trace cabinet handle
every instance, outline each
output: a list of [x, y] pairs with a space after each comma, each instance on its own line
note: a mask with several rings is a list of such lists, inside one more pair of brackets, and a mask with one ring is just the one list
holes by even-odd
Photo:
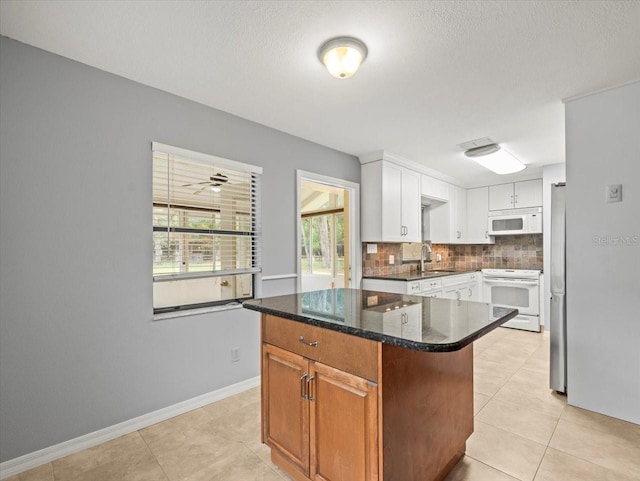
[[311, 393], [311, 382], [315, 380], [315, 376], [312, 375], [307, 378], [306, 384], [307, 394], [306, 400], [307, 399], [310, 401], [315, 401], [316, 399], [313, 395], [309, 394]]
[[514, 205], [518, 203], [518, 196], [516, 193], [515, 198]]
[[472, 289], [470, 288], [468, 288], [469, 294], [469, 298], [473, 297], [472, 296]]
[[318, 346], [318, 340], [310, 342], [306, 340], [305, 340], [303, 336], [299, 336], [299, 342], [307, 345], [311, 347], [317, 348]]
[[306, 380], [308, 376], [306, 372], [301, 376], [300, 380], [301, 386], [300, 385], [301, 393], [301, 397], [305, 399], [308, 399], [308, 394], [306, 388]]
[[485, 231], [485, 239], [488, 238], [488, 231]]
[[461, 238], [461, 231], [456, 231], [457, 235], [456, 233], [457, 238]]
[[460, 291], [456, 291], [456, 300], [461, 300], [461, 295]]
[[404, 313], [402, 313], [401, 316], [401, 324], [403, 324], [403, 325], [408, 323], [408, 314]]

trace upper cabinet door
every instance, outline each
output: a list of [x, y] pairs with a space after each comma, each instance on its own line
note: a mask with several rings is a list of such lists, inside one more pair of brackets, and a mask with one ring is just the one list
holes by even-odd
[[449, 224], [450, 230], [449, 238], [451, 243], [464, 243], [467, 237], [466, 228], [467, 207], [466, 204], [466, 190], [454, 185], [450, 185], [450, 208], [449, 212], [450, 216], [450, 220]]
[[489, 208], [489, 187], [467, 189], [467, 223], [466, 242], [474, 244], [491, 244], [495, 242], [493, 236], [488, 236], [487, 223]]
[[377, 240], [391, 242], [403, 242], [403, 238], [402, 208], [404, 199], [403, 186], [402, 184], [403, 176], [402, 168], [384, 161], [382, 171], [382, 238]]
[[422, 242], [421, 215], [421, 181], [420, 174], [406, 169], [402, 169], [402, 204], [401, 211], [402, 221], [401, 226], [405, 228], [402, 242]]
[[542, 183], [542, 179], [534, 179], [536, 180], [524, 181], [515, 183], [515, 195], [514, 200], [516, 208], [537, 207], [542, 206], [542, 192], [543, 188]]
[[389, 162], [383, 161], [376, 161], [362, 165], [361, 172], [361, 228], [362, 242], [420, 242], [422, 235], [421, 223], [420, 174]]
[[489, 186], [489, 210], [502, 210], [514, 208], [514, 183], [509, 183], [507, 184], [502, 184]]

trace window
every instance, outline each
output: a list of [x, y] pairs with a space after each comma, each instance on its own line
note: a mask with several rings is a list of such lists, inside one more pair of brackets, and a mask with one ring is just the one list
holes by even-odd
[[262, 168], [153, 142], [153, 297], [154, 313], [218, 305], [253, 298], [254, 276], [260, 269], [259, 180]]

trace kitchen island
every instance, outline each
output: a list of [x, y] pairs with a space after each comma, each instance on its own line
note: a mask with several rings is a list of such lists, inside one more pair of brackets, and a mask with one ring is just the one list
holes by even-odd
[[270, 446], [272, 461], [296, 480], [349, 481], [433, 481], [443, 479], [465, 452], [466, 441], [473, 431], [473, 342], [518, 314], [518, 310], [494, 308], [487, 304], [353, 289], [334, 289], [246, 301], [243, 307], [261, 312], [262, 366], [262, 442]]

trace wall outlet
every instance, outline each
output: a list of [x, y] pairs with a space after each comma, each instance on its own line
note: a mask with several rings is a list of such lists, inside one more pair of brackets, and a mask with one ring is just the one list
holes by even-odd
[[234, 362], [238, 362], [240, 359], [240, 349], [239, 347], [235, 347], [231, 349], [231, 361]]
[[377, 244], [367, 244], [367, 254], [376, 254], [377, 252]]
[[442, 254], [438, 253], [436, 255], [436, 260], [437, 262], [441, 262], [442, 260]]
[[394, 255], [389, 255], [389, 264], [392, 265], [394, 264], [395, 260]]

